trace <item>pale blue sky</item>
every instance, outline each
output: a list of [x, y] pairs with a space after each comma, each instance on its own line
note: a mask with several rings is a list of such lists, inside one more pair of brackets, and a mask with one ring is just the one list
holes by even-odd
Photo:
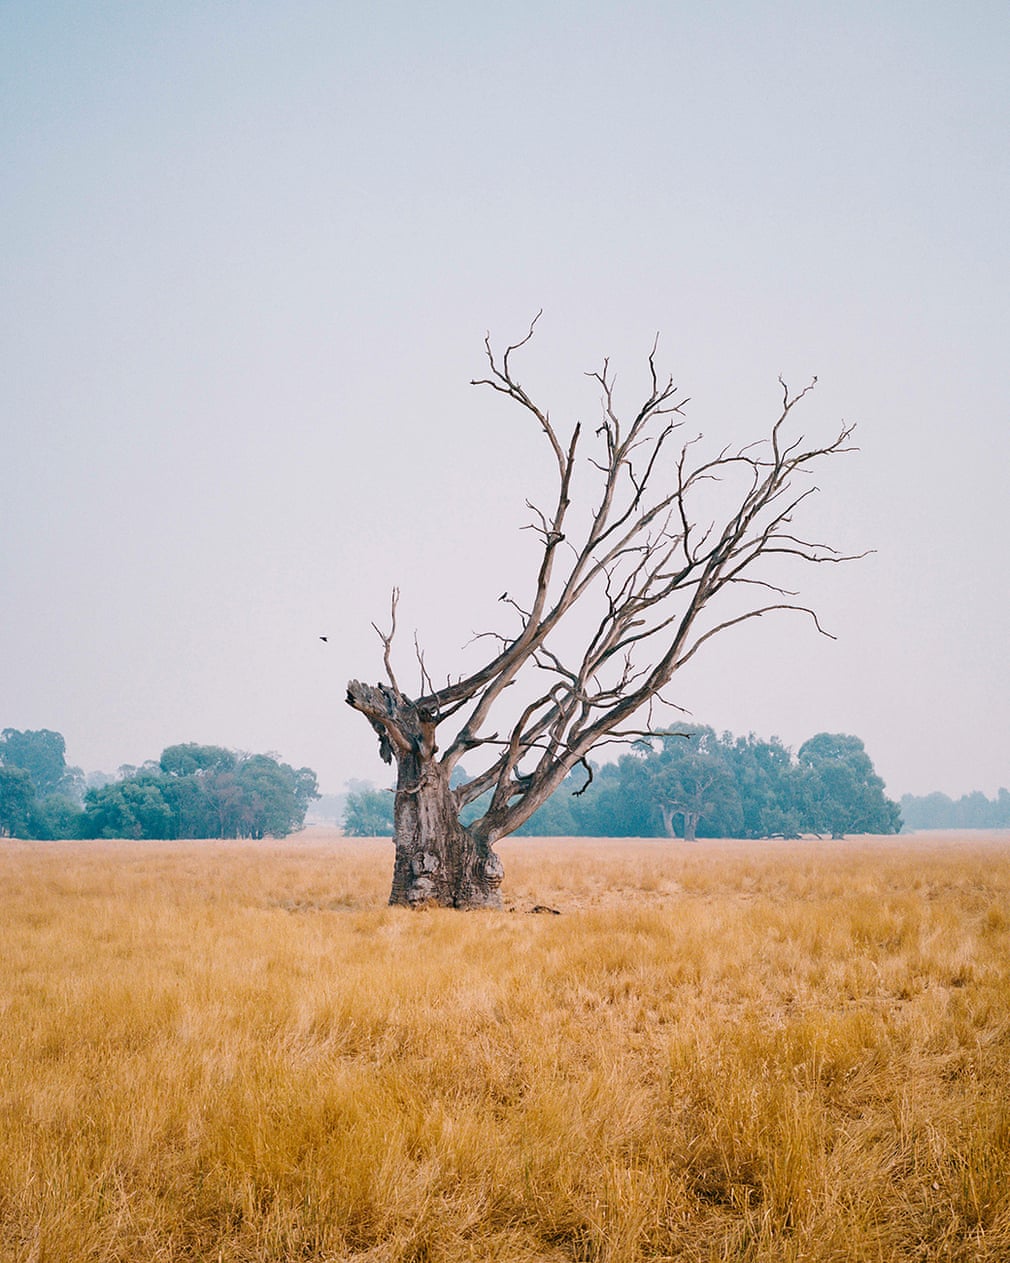
[[1010, 782], [1010, 609], [1005, 572], [1010, 462], [1010, 253], [1006, 218], [1010, 195], [1010, 13], [1003, 4], [371, 4], [51, 4], [0, 4], [0, 371], [4, 459], [0, 567], [0, 725], [62, 730], [73, 763], [110, 770], [187, 739], [269, 751], [315, 768], [330, 791], [352, 776], [384, 778], [368, 726], [342, 703], [347, 677], [378, 678], [382, 656], [369, 622], [384, 619], [391, 585], [401, 586], [405, 658], [416, 626], [434, 672], [451, 671], [471, 633], [494, 625], [502, 587], [520, 591], [529, 557], [523, 498], [549, 486], [549, 463], [522, 418], [466, 385], [480, 370], [484, 330], [508, 340], [546, 309], [524, 376], [558, 421], [596, 415], [597, 398], [582, 374], [609, 354], [631, 399], [657, 329], [663, 362], [692, 397], [691, 423], [715, 441], [758, 437], [776, 413], [779, 373], [796, 384], [820, 376], [803, 424], [818, 434], [855, 419], [861, 453], [824, 472], [812, 527], [845, 549], [878, 549], [855, 567], [805, 575], [803, 588], [839, 641], [823, 641], [800, 619], [744, 628], [699, 658], [670, 692], [702, 722], [799, 743], [820, 729], [860, 734], [892, 792], [994, 790]]

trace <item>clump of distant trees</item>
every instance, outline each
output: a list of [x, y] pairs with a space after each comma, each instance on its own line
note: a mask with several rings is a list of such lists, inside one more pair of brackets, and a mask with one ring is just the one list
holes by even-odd
[[[796, 837], [809, 833], [843, 838], [846, 834], [898, 832], [902, 824], [899, 805], [889, 799], [860, 738], [851, 735], [820, 733], [801, 745], [795, 756], [777, 738], [737, 737], [728, 732], [718, 735], [711, 727], [690, 726], [638, 744], [615, 763], [572, 773], [563, 785], [517, 832], [537, 836], [676, 836], [690, 840], [707, 837]], [[356, 785], [346, 798], [344, 831], [354, 836], [379, 836], [392, 833], [393, 793]]]
[[124, 766], [116, 778], [101, 776], [89, 789], [81, 769], [66, 765], [64, 737], [49, 730], [23, 731], [7, 728], [0, 735], [0, 835], [30, 838], [128, 838], [141, 839], [282, 837], [302, 827], [309, 803], [319, 796], [315, 774], [310, 768], [295, 769], [271, 755], [238, 753], [218, 746], [189, 743], [166, 747], [159, 760], [138, 767]]
[[5, 727], [0, 735], [0, 836], [43, 837], [74, 837], [73, 827], [80, 813], [86, 778], [80, 768], [67, 766], [65, 755], [65, 741], [60, 733], [46, 729], [27, 732]]
[[995, 798], [990, 799], [979, 790], [954, 799], [938, 791], [924, 796], [904, 795], [901, 800], [901, 809], [905, 826], [910, 829], [1010, 829], [1010, 792], [1002, 787]]

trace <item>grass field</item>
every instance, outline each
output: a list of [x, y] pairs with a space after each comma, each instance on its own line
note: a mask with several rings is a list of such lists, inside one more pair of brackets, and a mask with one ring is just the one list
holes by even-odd
[[[392, 848], [314, 830], [279, 843], [0, 843], [0, 1259], [24, 1261], [250, 1261], [657, 1260], [839, 1261], [1010, 1260], [1010, 837], [937, 838], [763, 844], [510, 840], [501, 844], [508, 911], [494, 914], [386, 909]], [[534, 904], [549, 904], [563, 915], [529, 915]]]

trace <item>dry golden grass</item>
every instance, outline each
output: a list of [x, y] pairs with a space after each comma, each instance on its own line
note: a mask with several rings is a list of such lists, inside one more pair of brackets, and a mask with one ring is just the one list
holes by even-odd
[[[1010, 1260], [1010, 838], [742, 844], [512, 840], [502, 845], [510, 912], [407, 912], [385, 908], [391, 848], [312, 831], [283, 843], [4, 843], [0, 849], [0, 1260], [60, 1262], [352, 1260], [371, 1263], [471, 1260], [913, 1261]], [[560, 908], [562, 916], [525, 914], [537, 902]]]

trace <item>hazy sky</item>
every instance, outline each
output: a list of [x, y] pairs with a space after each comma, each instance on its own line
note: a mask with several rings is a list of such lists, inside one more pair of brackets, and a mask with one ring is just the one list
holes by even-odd
[[521, 374], [561, 427], [598, 416], [598, 395], [584, 375], [609, 354], [631, 406], [657, 329], [661, 361], [691, 397], [690, 424], [713, 441], [758, 438], [777, 414], [779, 373], [797, 385], [820, 376], [800, 420], [812, 436], [855, 420], [861, 452], [823, 469], [808, 527], [846, 550], [877, 549], [866, 561], [798, 576], [837, 642], [793, 616], [748, 625], [711, 644], [669, 690], [701, 722], [798, 744], [821, 729], [859, 734], [893, 795], [1010, 786], [1010, 600], [1006, 559], [1010, 528], [1010, 8], [994, 3], [530, 3], [50, 3], [0, 3], [0, 141], [2, 476], [0, 495], [0, 726], [61, 730], [72, 762], [91, 770], [143, 762], [177, 740], [218, 743], [312, 766], [329, 792], [352, 776], [386, 781], [369, 726], [342, 701], [347, 678], [379, 679], [382, 653], [370, 621], [385, 622], [391, 585], [400, 585], [403, 675], [410, 679], [415, 627], [436, 677], [456, 669], [464, 642], [500, 621], [502, 587], [521, 593], [533, 554], [522, 500], [549, 487], [549, 455], [522, 415], [466, 383], [481, 372], [484, 331], [501, 342], [521, 334], [538, 307], [545, 313]]

